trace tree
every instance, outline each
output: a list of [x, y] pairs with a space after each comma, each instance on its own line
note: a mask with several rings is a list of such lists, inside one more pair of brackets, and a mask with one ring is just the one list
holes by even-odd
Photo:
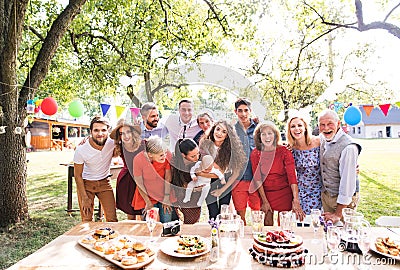
[[2, 125], [7, 126], [6, 133], [0, 135], [0, 153], [2, 165], [0, 169], [0, 228], [28, 218], [28, 208], [26, 194], [26, 155], [24, 145], [24, 137], [14, 133], [15, 128], [23, 126], [23, 122], [26, 115], [25, 105], [31, 92], [39, 86], [45, 77], [52, 59], [61, 40], [75, 16], [79, 13], [86, 0], [70, 0], [67, 6], [53, 23], [42, 45], [36, 60], [22, 86], [18, 85], [17, 76], [17, 61], [16, 56], [19, 50], [24, 24], [24, 19], [29, 0], [17, 0], [13, 1], [1, 0], [0, 4], [2, 11], [0, 16], [1, 26], [0, 36], [2, 40], [0, 50], [1, 63], [0, 70], [0, 97], [1, 113], [0, 117]]
[[322, 14], [315, 8], [311, 5], [304, 2], [305, 4], [317, 14], [320, 19], [322, 24], [330, 27], [329, 32], [341, 28], [354, 29], [360, 31], [360, 32], [378, 29], [386, 30], [387, 32], [400, 39], [400, 27], [388, 22], [388, 19], [392, 16], [396, 9], [400, 7], [400, 3], [398, 3], [390, 10], [388, 12], [382, 21], [376, 21], [366, 24], [364, 21], [364, 17], [362, 4], [362, 0], [354, 0], [356, 21], [351, 23], [333, 21], [329, 20], [326, 16]]
[[[66, 103], [70, 95], [78, 90], [72, 89], [81, 83], [90, 87], [90, 91], [83, 89], [89, 95], [97, 91], [96, 96], [102, 95], [98, 89], [105, 91], [115, 90], [117, 79], [120, 74], [132, 72], [143, 74], [146, 82], [150, 83], [150, 71], [162, 76], [170, 64], [177, 64], [181, 61], [189, 59], [199, 59], [203, 54], [222, 52], [221, 38], [232, 34], [228, 21], [229, 16], [225, 16], [220, 6], [225, 6], [228, 1], [214, 2], [203, 0], [204, 6], [189, 5], [186, 1], [114, 1], [108, 0], [100, 1], [70, 0], [68, 6], [58, 9], [56, 0], [39, 1], [35, 0], [0, 0], [0, 6], [4, 8], [0, 14], [1, 28], [0, 36], [2, 40], [0, 54], [1, 58], [0, 77], [0, 120], [2, 125], [7, 126], [5, 134], [0, 134], [0, 157], [3, 165], [0, 169], [0, 228], [28, 218], [28, 210], [26, 194], [26, 154], [24, 144], [24, 134], [14, 134], [15, 127], [22, 127], [26, 114], [25, 106], [28, 99], [32, 98], [42, 84], [46, 85], [44, 92], [53, 94], [63, 82], [67, 83], [71, 91], [65, 91], [63, 99]], [[64, 81], [58, 81], [56, 76], [63, 73], [62, 65], [78, 66], [78, 69], [69, 69], [68, 76], [62, 76]], [[32, 6], [28, 9], [39, 11], [38, 17], [33, 16], [26, 18], [30, 21], [24, 25], [28, 4]], [[242, 18], [239, 10], [231, 10], [232, 18]], [[156, 88], [161, 89], [161, 85], [156, 85], [154, 89], [150, 87], [149, 99], [154, 96]], [[60, 47], [63, 53], [56, 56], [56, 51]], [[73, 79], [73, 83], [66, 80], [70, 75]], [[128, 19], [135, 24], [122, 23]], [[24, 34], [26, 43], [20, 43]], [[80, 73], [81, 77], [73, 77], [75, 73]], [[201, 19], [190, 19], [202, 15]], [[79, 19], [72, 23], [79, 13]], [[51, 70], [49, 80], [45, 79]], [[177, 4], [176, 9], [170, 3]], [[51, 14], [44, 19], [44, 14]], [[117, 35], [116, 41], [111, 39]]]

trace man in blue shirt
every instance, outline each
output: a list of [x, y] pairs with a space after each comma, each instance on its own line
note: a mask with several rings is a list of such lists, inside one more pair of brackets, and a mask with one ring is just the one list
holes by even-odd
[[250, 160], [250, 153], [255, 147], [253, 134], [257, 124], [251, 117], [251, 102], [245, 98], [239, 98], [235, 103], [235, 113], [238, 118], [238, 120], [235, 125], [236, 132], [242, 142], [243, 148], [247, 158], [247, 166], [241, 178], [235, 184], [232, 193], [232, 197], [235, 208], [237, 212], [241, 217], [246, 226], [245, 213], [246, 215], [247, 204], [253, 210], [260, 210], [260, 198], [256, 187], [251, 187], [253, 177], [252, 168]]

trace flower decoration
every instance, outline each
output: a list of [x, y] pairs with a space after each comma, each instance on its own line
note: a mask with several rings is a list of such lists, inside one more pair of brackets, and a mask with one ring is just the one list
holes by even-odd
[[333, 224], [331, 220], [325, 221], [323, 217], [321, 216], [319, 217], [320, 221], [320, 223], [323, 227], [324, 225], [324, 232], [327, 232], [327, 228], [330, 227], [334, 226], [333, 225]]
[[211, 226], [212, 230], [213, 228], [218, 229], [218, 228], [221, 223], [221, 222], [220, 220], [216, 220], [213, 218], [211, 218], [208, 222]]

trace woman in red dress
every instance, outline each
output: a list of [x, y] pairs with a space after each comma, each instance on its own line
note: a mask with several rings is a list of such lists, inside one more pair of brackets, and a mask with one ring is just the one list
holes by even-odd
[[302, 220], [305, 215], [300, 206], [294, 160], [291, 152], [282, 144], [279, 130], [273, 123], [268, 121], [257, 126], [254, 132], [254, 139], [256, 148], [252, 152], [250, 156], [253, 172], [254, 182], [262, 200], [261, 210], [266, 213], [265, 222], [265, 226], [273, 225], [273, 211], [293, 211], [298, 219]]

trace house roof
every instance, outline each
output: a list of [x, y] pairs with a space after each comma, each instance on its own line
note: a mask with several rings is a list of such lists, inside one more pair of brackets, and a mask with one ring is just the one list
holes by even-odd
[[359, 106], [359, 108], [362, 114], [362, 121], [363, 121], [365, 125], [384, 124], [400, 124], [400, 108], [393, 106], [389, 109], [387, 116], [385, 116], [381, 109], [378, 107], [374, 108], [371, 112], [369, 116], [368, 117], [363, 107], [364, 106]]

